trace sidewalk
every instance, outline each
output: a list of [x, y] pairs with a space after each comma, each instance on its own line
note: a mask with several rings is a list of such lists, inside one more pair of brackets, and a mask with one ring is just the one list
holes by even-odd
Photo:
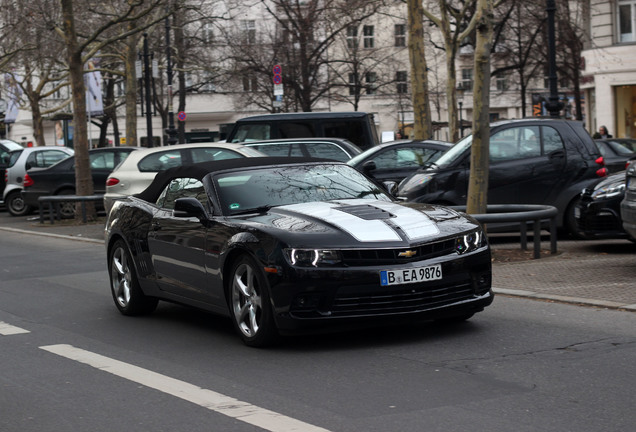
[[[545, 250], [540, 260], [513, 258], [507, 262], [499, 258], [493, 262], [493, 289], [497, 294], [600, 307], [625, 310], [636, 312], [636, 244], [626, 240], [606, 240], [584, 241], [558, 240], [558, 252], [555, 256], [548, 253], [549, 243], [546, 236], [541, 246]], [[21, 217], [13, 217], [0, 208], [0, 237], [2, 231], [14, 231], [69, 238], [76, 240], [104, 244], [104, 218], [97, 223], [77, 224], [71, 221], [56, 221], [55, 225], [48, 222], [40, 224], [37, 216]], [[493, 235], [490, 240], [495, 256], [502, 255], [520, 249], [518, 237]], [[527, 255], [532, 256], [531, 250]], [[510, 253], [515, 256], [520, 254]]]

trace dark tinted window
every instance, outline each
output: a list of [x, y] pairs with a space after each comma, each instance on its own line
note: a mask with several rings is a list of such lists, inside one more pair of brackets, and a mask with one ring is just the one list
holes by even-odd
[[307, 121], [306, 122], [300, 121], [295, 122], [282, 122], [278, 125], [279, 137], [284, 139], [285, 138], [298, 138], [315, 137], [316, 135], [315, 124], [311, 122]]
[[324, 135], [326, 137], [344, 138], [361, 147], [368, 147], [368, 143], [364, 142], [365, 133], [363, 127], [364, 122], [355, 120], [337, 120], [333, 121], [328, 121], [323, 123]]
[[563, 140], [557, 130], [551, 127], [547, 126], [542, 126], [543, 138], [543, 154], [549, 154], [554, 151], [563, 150], [564, 146]]
[[236, 133], [232, 141], [233, 142], [258, 141], [267, 140], [271, 138], [270, 124], [262, 124], [258, 123], [256, 124], [249, 124], [239, 125]]

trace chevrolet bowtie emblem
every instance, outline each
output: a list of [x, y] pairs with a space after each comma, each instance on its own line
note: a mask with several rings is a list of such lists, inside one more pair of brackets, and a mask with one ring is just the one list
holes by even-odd
[[409, 258], [414, 256], [418, 253], [416, 251], [410, 250], [406, 250], [408, 251], [401, 252], [397, 255], [400, 257], [405, 257]]

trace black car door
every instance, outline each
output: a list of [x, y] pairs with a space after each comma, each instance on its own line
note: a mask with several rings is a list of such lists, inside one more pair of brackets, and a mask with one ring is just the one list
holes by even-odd
[[202, 201], [206, 201], [204, 188], [199, 180], [187, 178], [180, 178], [172, 181], [159, 199], [160, 208], [154, 215], [148, 237], [148, 244], [152, 262], [160, 289], [182, 298], [200, 301], [209, 300], [209, 292], [206, 293], [207, 279], [205, 260], [206, 228], [196, 217], [175, 217], [173, 212], [175, 199], [185, 197], [195, 197]]
[[565, 164], [565, 152], [562, 141], [556, 130], [550, 127], [534, 125], [520, 125], [499, 130], [492, 134], [490, 141], [490, 161], [488, 203], [493, 204], [539, 204], [544, 203], [555, 185], [559, 180]]

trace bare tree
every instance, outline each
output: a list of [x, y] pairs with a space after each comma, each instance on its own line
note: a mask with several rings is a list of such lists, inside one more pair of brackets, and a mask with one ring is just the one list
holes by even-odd
[[428, 97], [428, 77], [424, 43], [423, 16], [424, 12], [421, 0], [407, 0], [408, 30], [409, 37], [408, 43], [412, 89], [411, 89], [414, 114], [414, 127], [413, 138], [417, 140], [422, 140], [431, 138], [432, 134], [432, 126], [430, 112], [430, 107]]
[[260, 4], [270, 19], [265, 20], [259, 25], [262, 31], [258, 34], [250, 29], [239, 29], [227, 34], [228, 44], [232, 43], [233, 48], [230, 58], [234, 65], [234, 74], [239, 83], [243, 83], [245, 97], [240, 101], [243, 106], [250, 104], [271, 109], [271, 100], [273, 92], [272, 71], [273, 64], [280, 64], [283, 70], [282, 83], [285, 89], [284, 104], [290, 110], [311, 111], [319, 100], [324, 100], [335, 85], [342, 86], [342, 82], [335, 84], [328, 71], [344, 61], [345, 56], [336, 49], [331, 49], [347, 29], [376, 14], [383, 4], [382, 0], [261, 0]]
[[[152, 13], [162, 2], [158, 0], [153, 1], [131, 0], [110, 3], [110, 7], [104, 8], [103, 1], [87, 1], [82, 4], [82, 20], [76, 21], [76, 10], [73, 0], [60, 0], [62, 19], [62, 23], [58, 30], [63, 38], [71, 85], [75, 128], [74, 135], [76, 183], [76, 194], [81, 195], [93, 195], [93, 186], [88, 154], [88, 139], [85, 88], [83, 72], [85, 62], [93, 56], [102, 48], [117, 40], [124, 39], [144, 29], [127, 27], [127, 23], [138, 22]], [[95, 219], [95, 210], [93, 205], [87, 209], [89, 219]], [[164, 17], [160, 15], [155, 21], [148, 20], [144, 23], [149, 26]], [[78, 32], [77, 23], [81, 25], [82, 33]], [[78, 207], [75, 212], [80, 212]]]
[[495, 33], [492, 49], [496, 64], [491, 73], [492, 77], [510, 73], [517, 75], [514, 81], [518, 86], [522, 117], [527, 116], [527, 89], [532, 81], [543, 75], [544, 63], [542, 44], [540, 42], [545, 31], [545, 5], [533, 2], [524, 2], [520, 0], [515, 0], [508, 3], [508, 8], [496, 18]]
[[473, 138], [471, 150], [471, 160], [467, 202], [467, 213], [486, 213], [487, 207], [487, 198], [489, 174], [489, 151], [490, 133], [489, 118], [490, 96], [490, 59], [493, 36], [494, 9], [493, 0], [477, 0], [477, 7], [475, 15], [477, 33], [475, 42], [474, 65], [475, 75], [473, 91]]

